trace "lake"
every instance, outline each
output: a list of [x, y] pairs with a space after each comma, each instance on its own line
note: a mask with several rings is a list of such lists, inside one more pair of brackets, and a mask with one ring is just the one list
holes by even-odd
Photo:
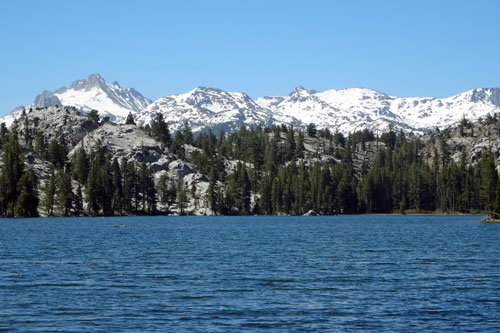
[[0, 219], [0, 330], [39, 331], [199, 331], [203, 332], [258, 331], [344, 331], [349, 330], [380, 331], [500, 331], [500, 224], [481, 224], [479, 216], [336, 216], [332, 217], [155, 217]]

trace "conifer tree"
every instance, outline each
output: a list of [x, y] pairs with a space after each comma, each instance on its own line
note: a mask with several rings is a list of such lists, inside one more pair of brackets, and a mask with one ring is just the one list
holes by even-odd
[[14, 207], [19, 195], [20, 191], [18, 187], [18, 183], [24, 171], [24, 159], [16, 130], [13, 130], [10, 134], [7, 142], [2, 149], [4, 150], [3, 157], [3, 164], [0, 176], [0, 197], [2, 202], [1, 206], [2, 210], [1, 215], [14, 216]]
[[151, 133], [153, 137], [154, 138], [159, 141], [170, 146], [171, 141], [170, 132], [168, 128], [168, 124], [165, 122], [164, 117], [162, 113], [156, 113], [156, 115], [151, 124]]
[[82, 185], [78, 184], [74, 199], [74, 215], [76, 216], [80, 216], [83, 214], [84, 208], [83, 203], [83, 199], [81, 186]]
[[127, 116], [125, 124], [128, 125], [136, 125], [135, 121], [134, 120], [133, 116], [131, 112], [129, 112], [128, 116]]
[[81, 184], [85, 184], [87, 180], [89, 170], [90, 166], [89, 158], [83, 146], [80, 146], [73, 156], [71, 163], [71, 169], [73, 178]]
[[483, 151], [481, 162], [481, 173], [480, 198], [485, 210], [492, 211], [496, 210], [496, 203], [498, 180], [498, 173], [497, 173], [492, 155], [490, 151]]
[[59, 172], [57, 176], [57, 183], [56, 200], [58, 208], [62, 212], [63, 216], [70, 216], [71, 212], [73, 208], [74, 195], [72, 189], [71, 178], [70, 174], [63, 172]]
[[56, 191], [56, 184], [54, 172], [52, 172], [52, 173], [48, 180], [46, 181], [44, 189], [44, 198], [43, 205], [47, 216], [53, 216], [54, 214], [55, 199]]
[[25, 172], [24, 172], [20, 178], [18, 183], [19, 195], [16, 201], [15, 212], [16, 217], [34, 217], [38, 216], [38, 206], [39, 202], [37, 190], [37, 179], [34, 170], [30, 168]]
[[113, 212], [120, 214], [122, 213], [123, 201], [123, 194], [122, 175], [118, 161], [115, 157], [112, 163], [112, 186], [114, 191], [112, 198], [112, 208]]

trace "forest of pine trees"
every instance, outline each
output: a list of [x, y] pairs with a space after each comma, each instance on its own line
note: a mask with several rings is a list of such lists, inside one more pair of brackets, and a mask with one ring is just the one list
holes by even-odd
[[[25, 133], [18, 133], [15, 128], [8, 130], [3, 123], [0, 127], [0, 148], [3, 164], [0, 170], [0, 217], [34, 217], [41, 212], [48, 216], [99, 216], [141, 214], [164, 214], [169, 212], [158, 210], [158, 202], [167, 207], [175, 205], [182, 214], [189, 200], [198, 204], [205, 203], [216, 215], [245, 215], [254, 214], [277, 215], [287, 214], [300, 215], [312, 210], [320, 214], [436, 212], [474, 212], [481, 210], [500, 212], [500, 184], [493, 154], [485, 148], [479, 162], [473, 165], [467, 164], [465, 153], [457, 164], [451, 159], [444, 139], [438, 135], [439, 147], [430, 159], [422, 156], [424, 144], [420, 139], [390, 130], [379, 137], [367, 130], [345, 135], [318, 128], [312, 124], [304, 131], [281, 125], [254, 129], [243, 126], [237, 133], [225, 134], [222, 130], [216, 135], [209, 131], [195, 137], [187, 123], [172, 137], [162, 116], [158, 115], [150, 126], [143, 128], [149, 135], [170, 148], [180, 159], [194, 164], [208, 177], [209, 186], [203, 198], [196, 197], [196, 190], [162, 176], [155, 182], [153, 171], [148, 164], [118, 159], [107, 153], [99, 142], [89, 153], [80, 147], [68, 160], [68, 147], [61, 132], [48, 143], [41, 132], [33, 136], [25, 126]], [[44, 179], [37, 179], [35, 171], [24, 162], [26, 154], [32, 154], [49, 162], [51, 173]], [[364, 150], [369, 143], [377, 146], [374, 158], [360, 165], [355, 162], [355, 153]], [[305, 137], [315, 139], [319, 148], [315, 153], [305, 149]], [[225, 167], [225, 161], [234, 161], [234, 167], [229, 169]], [[197, 147], [187, 154], [185, 150], [186, 145]], [[135, 124], [130, 116], [126, 123]]]

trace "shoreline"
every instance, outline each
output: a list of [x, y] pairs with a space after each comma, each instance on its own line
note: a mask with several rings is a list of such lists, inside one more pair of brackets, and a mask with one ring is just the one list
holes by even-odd
[[370, 213], [348, 214], [326, 215], [320, 215], [320, 214], [312, 216], [302, 215], [192, 215], [188, 214], [180, 215], [174, 214], [166, 215], [168, 214], [145, 215], [119, 215], [97, 216], [90, 216], [86, 215], [80, 216], [49, 216], [27, 217], [0, 217], [0, 221], [3, 219], [35, 219], [40, 218], [44, 219], [49, 218], [55, 218], [59, 219], [64, 218], [93, 218], [97, 219], [129, 217], [319, 217], [364, 216], [476, 216], [478, 217], [483, 216], [482, 223], [500, 223], [500, 219], [487, 219], [484, 214], [466, 213], [444, 213], [432, 212], [430, 213], [411, 213], [407, 214], [395, 213]]

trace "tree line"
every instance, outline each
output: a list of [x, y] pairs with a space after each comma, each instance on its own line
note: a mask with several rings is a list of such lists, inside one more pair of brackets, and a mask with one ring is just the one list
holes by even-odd
[[[439, 132], [433, 144], [391, 128], [380, 136], [367, 129], [346, 135], [316, 128], [312, 123], [303, 131], [284, 125], [250, 128], [243, 126], [236, 133], [226, 133], [222, 130], [216, 135], [210, 131], [195, 136], [186, 122], [181, 130], [172, 135], [162, 115], [158, 114], [151, 124], [142, 128], [149, 135], [165, 145], [183, 161], [195, 164], [208, 180], [208, 189], [203, 197], [199, 197], [195, 187], [187, 189], [181, 180], [170, 179], [165, 175], [156, 180], [150, 165], [113, 157], [99, 142], [88, 153], [82, 146], [68, 159], [68, 146], [61, 133], [47, 143], [42, 134], [19, 133], [15, 127], [9, 130], [2, 124], [0, 128], [0, 151], [3, 163], [0, 170], [0, 216], [37, 216], [40, 209], [47, 215], [81, 216], [148, 214], [161, 214], [157, 207], [177, 207], [178, 213], [184, 213], [189, 201], [197, 207], [202, 203], [214, 213], [220, 215], [240, 215], [259, 214], [274, 215], [289, 214], [300, 215], [312, 209], [320, 214], [416, 212], [474, 212], [481, 209], [500, 213], [500, 184], [493, 154], [487, 148], [482, 152], [480, 160], [474, 164], [468, 163], [464, 151], [460, 161], [454, 162], [446, 142], [447, 131]], [[42, 180], [37, 179], [35, 171], [24, 162], [27, 155], [48, 161], [50, 168], [49, 176]], [[467, 124], [462, 122], [459, 127], [462, 136]], [[130, 115], [125, 122], [135, 124]], [[424, 151], [433, 151], [430, 157]]]

